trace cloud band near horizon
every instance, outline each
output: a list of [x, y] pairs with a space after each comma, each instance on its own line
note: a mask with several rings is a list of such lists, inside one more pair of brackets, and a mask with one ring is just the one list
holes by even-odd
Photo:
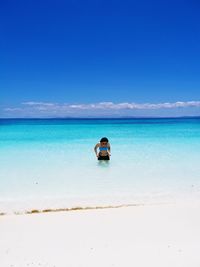
[[57, 116], [84, 115], [84, 114], [88, 115], [92, 113], [91, 115], [97, 115], [101, 114], [106, 115], [106, 114], [110, 115], [114, 114], [114, 115], [122, 113], [128, 111], [150, 111], [168, 110], [192, 108], [200, 108], [200, 101], [185, 101], [187, 102], [179, 101], [171, 103], [170, 102], [160, 103], [130, 103], [126, 102], [120, 103], [106, 102], [83, 104], [84, 103], [78, 104], [70, 104], [66, 103], [60, 104], [61, 103], [43, 102], [29, 101], [27, 102], [22, 102], [19, 106], [15, 107], [4, 107], [2, 112], [7, 115], [34, 116]]

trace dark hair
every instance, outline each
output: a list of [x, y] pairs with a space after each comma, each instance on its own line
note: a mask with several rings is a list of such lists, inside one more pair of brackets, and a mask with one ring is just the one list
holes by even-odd
[[109, 142], [108, 138], [104, 137], [102, 138], [101, 138], [100, 142]]

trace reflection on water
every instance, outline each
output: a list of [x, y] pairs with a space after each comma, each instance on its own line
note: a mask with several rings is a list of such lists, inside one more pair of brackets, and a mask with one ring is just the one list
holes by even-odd
[[110, 161], [108, 160], [98, 160], [97, 165], [98, 163], [98, 166], [103, 167], [106, 168], [104, 167], [109, 167], [109, 165]]

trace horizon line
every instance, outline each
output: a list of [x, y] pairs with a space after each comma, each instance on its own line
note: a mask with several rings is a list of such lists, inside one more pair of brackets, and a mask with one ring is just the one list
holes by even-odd
[[61, 119], [65, 120], [66, 119], [102, 119], [169, 119], [194, 118], [200, 118], [200, 115], [191, 116], [189, 115], [187, 116], [129, 116], [111, 117], [7, 117], [9, 118], [4, 117], [0, 118], [0, 120], [6, 120], [13, 119], [17, 120], [23, 119], [32, 120], [30, 119], [37, 120], [35, 119], [41, 120]]

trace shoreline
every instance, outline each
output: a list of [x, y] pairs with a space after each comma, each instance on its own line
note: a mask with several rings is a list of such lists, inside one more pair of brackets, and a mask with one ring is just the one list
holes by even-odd
[[90, 206], [82, 207], [80, 206], [68, 208], [55, 208], [37, 209], [27, 210], [23, 212], [18, 212], [16, 211], [11, 214], [4, 212], [0, 212], [0, 216], [13, 215], [21, 215], [32, 214], [47, 213], [62, 212], [79, 211], [92, 210], [109, 209], [115, 209], [127, 207], [142, 206], [145, 204], [122, 204], [120, 205], [116, 205], [98, 206]]
[[146, 207], [150, 206], [173, 205], [183, 206], [184, 205], [200, 205], [200, 193], [198, 190], [197, 192], [173, 195], [168, 194], [164, 195], [157, 194], [159, 195], [153, 197], [144, 195], [141, 197], [121, 197], [114, 199], [109, 197], [102, 199], [100, 197], [94, 198], [56, 198], [26, 199], [18, 200], [14, 201], [14, 199], [10, 200], [0, 200], [0, 217], [4, 216], [33, 214], [48, 213], [70, 212], [74, 211], [114, 209], [124, 208], [129, 207], [145, 206]]

